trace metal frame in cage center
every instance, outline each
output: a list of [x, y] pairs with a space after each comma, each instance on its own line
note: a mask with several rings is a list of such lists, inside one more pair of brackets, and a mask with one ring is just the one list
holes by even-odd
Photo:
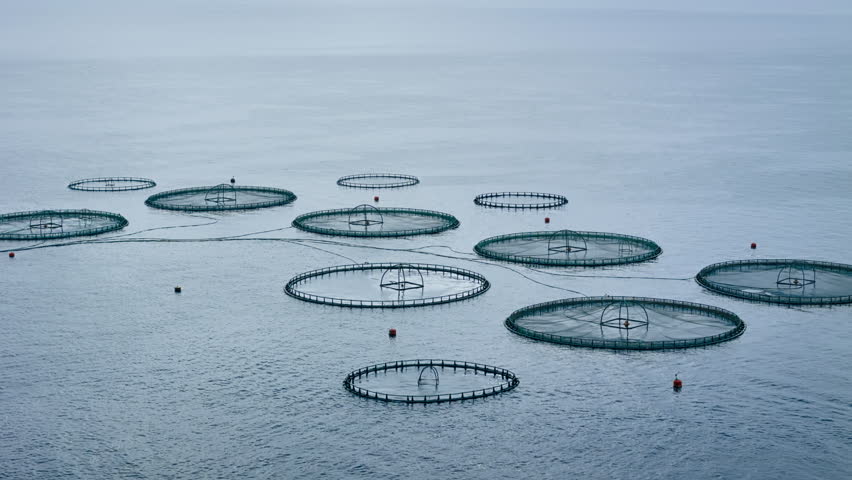
[[[520, 209], [539, 209], [560, 207], [567, 204], [568, 200], [565, 196], [557, 194], [533, 192], [493, 192], [477, 195], [474, 199], [474, 203], [481, 206], [495, 208]], [[541, 199], [541, 202], [529, 203], [520, 203], [495, 201], [493, 199], [508, 198], [511, 197], [524, 197]]]
[[[455, 216], [447, 213], [429, 210], [406, 208], [379, 208], [365, 204], [352, 208], [324, 210], [306, 213], [298, 216], [293, 220], [292, 225], [301, 230], [313, 233], [336, 236], [361, 237], [398, 237], [431, 234], [438, 233], [457, 228], [461, 224]], [[396, 230], [385, 230], [388, 215], [401, 215], [438, 218], [442, 224], [428, 227]], [[325, 217], [340, 217], [348, 228], [331, 228], [309, 224], [311, 220], [324, 218]]]
[[[536, 340], [578, 347], [619, 350], [658, 350], [692, 348], [717, 344], [739, 337], [746, 329], [745, 323], [733, 312], [714, 306], [682, 301], [644, 297], [602, 296], [604, 297], [580, 297], [564, 299], [527, 306], [512, 313], [504, 322], [505, 327], [513, 333]], [[641, 328], [646, 329], [651, 327], [646, 308], [654, 306], [662, 307], [687, 313], [704, 315], [724, 320], [730, 323], [731, 328], [717, 335], [671, 340], [645, 340], [629, 339], [631, 328]], [[518, 324], [519, 320], [538, 313], [566, 310], [576, 307], [583, 307], [593, 305], [604, 307], [599, 322], [601, 328], [614, 328], [623, 329], [626, 334], [625, 338], [611, 339], [557, 335], [543, 332], [524, 327]], [[638, 314], [626, 313], [625, 307], [634, 308]]]
[[[785, 305], [835, 305], [852, 303], [852, 265], [831, 262], [799, 259], [751, 259], [721, 262], [705, 266], [695, 277], [696, 282], [706, 289], [720, 294], [753, 301]], [[774, 288], [785, 293], [786, 294], [771, 294], [748, 290], [752, 289], [767, 289], [766, 286], [733, 285], [715, 281], [709, 278], [713, 273], [724, 271], [750, 271], [771, 268], [778, 268]], [[850, 288], [848, 295], [818, 295], [812, 292], [820, 283], [817, 272], [830, 272], [850, 276]]]
[[[374, 174], [357, 174], [340, 177], [337, 181], [338, 185], [347, 187], [372, 189], [383, 188], [398, 188], [412, 186], [419, 184], [419, 180], [416, 176], [402, 174], [390, 173], [376, 173]], [[395, 181], [388, 183], [381, 183], [365, 181], [360, 181], [371, 179], [390, 179]]]
[[[657, 243], [645, 238], [623, 234], [600, 232], [560, 230], [556, 231], [546, 231], [524, 232], [501, 235], [483, 239], [474, 246], [474, 251], [483, 257], [516, 263], [552, 266], [573, 266], [590, 267], [637, 263], [653, 259], [662, 254], [662, 249]], [[541, 252], [548, 256], [532, 256], [520, 254], [503, 253], [489, 249], [490, 245], [514, 240], [540, 240], [547, 243]], [[597, 258], [583, 258], [585, 254], [591, 249], [590, 245], [596, 240], [617, 242], [620, 256]], [[644, 247], [647, 251], [634, 254], [633, 250], [638, 247]]]
[[[438, 403], [477, 399], [491, 396], [510, 391], [517, 387], [520, 382], [519, 378], [512, 372], [503, 368], [482, 364], [463, 361], [427, 359], [395, 361], [372, 365], [350, 372], [343, 381], [344, 388], [354, 394], [366, 398], [388, 402], [409, 403]], [[445, 369], [450, 368], [455, 370], [462, 369], [502, 378], [503, 382], [492, 387], [455, 393], [428, 395], [406, 395], [385, 393], [362, 388], [356, 385], [356, 381], [362, 377], [392, 370], [404, 370], [408, 368], [430, 369], [437, 374], [437, 368]], [[422, 369], [418, 382], [423, 377]], [[437, 375], [435, 381], [437, 383]]]
[[98, 177], [94, 178], [81, 179], [71, 182], [68, 186], [69, 189], [81, 191], [104, 192], [131, 191], [140, 190], [155, 187], [157, 183], [152, 180], [147, 178], [129, 177]]
[[[283, 289], [289, 296], [312, 303], [355, 308], [406, 308], [444, 304], [472, 298], [485, 293], [490, 287], [490, 283], [483, 275], [469, 270], [442, 265], [411, 263], [364, 263], [329, 267], [301, 273], [290, 279]], [[422, 272], [434, 272], [459, 276], [477, 282], [477, 287], [452, 294], [433, 297], [406, 299], [400, 298], [393, 300], [371, 300], [349, 299], [310, 294], [297, 289], [299, 285], [313, 279], [345, 272], [370, 271], [383, 270], [379, 288], [386, 288], [402, 293], [408, 290], [422, 289], [425, 282]]]

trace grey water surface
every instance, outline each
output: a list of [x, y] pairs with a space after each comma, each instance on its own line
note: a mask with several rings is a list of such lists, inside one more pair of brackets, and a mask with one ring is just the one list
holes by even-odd
[[[852, 474], [852, 307], [790, 308], [745, 302], [704, 291], [692, 278], [706, 264], [742, 258], [803, 258], [852, 263], [852, 31], [849, 16], [605, 11], [476, 9], [447, 13], [414, 12], [398, 21], [358, 13], [406, 40], [386, 46], [380, 30], [351, 49], [342, 41], [318, 52], [302, 44], [273, 49], [204, 49], [202, 44], [175, 44], [174, 56], [143, 49], [162, 37], [132, 37], [143, 53], [120, 55], [129, 40], [90, 42], [102, 55], [4, 55], [0, 61], [0, 213], [49, 208], [86, 208], [119, 212], [131, 222], [125, 230], [81, 241], [1, 242], [0, 277], [0, 478], [849, 478]], [[667, 298], [716, 305], [737, 313], [749, 327], [739, 339], [708, 348], [653, 352], [596, 351], [537, 342], [510, 333], [501, 323], [511, 312], [526, 305], [572, 296], [605, 294]], [[480, 297], [443, 306], [392, 310], [349, 309], [305, 303], [284, 294], [282, 285], [299, 272], [353, 262], [439, 263], [485, 274], [493, 287]], [[460, 359], [508, 368], [522, 381], [513, 392], [475, 401], [409, 406], [360, 399], [342, 388], [347, 372], [379, 362], [415, 358]], [[596, 269], [538, 268], [481, 260], [471, 250], [480, 239], [511, 232], [565, 229], [633, 234], [659, 242], [664, 254], [648, 263]], [[453, 213], [462, 225], [445, 233], [400, 239], [324, 237], [295, 230], [289, 223], [303, 212], [375, 203], [379, 205], [429, 209]], [[299, 196], [291, 205], [245, 212], [186, 214], [145, 207], [147, 195], [170, 189], [227, 182], [233, 176], [238, 184], [286, 188]], [[569, 205], [544, 211], [506, 211], [475, 206], [474, 195], [495, 191], [539, 191], [566, 195]], [[157, 188], [123, 193], [78, 192], [65, 188], [72, 179], [116, 175], [154, 178]], [[417, 175], [420, 185], [392, 190], [348, 189], [334, 183], [342, 175], [373, 171]], [[678, 394], [670, 386], [676, 372], [685, 384]], [[240, 46], [258, 40], [250, 35], [233, 40]], [[76, 51], [90, 44], [71, 36]], [[258, 32], [275, 31], [258, 19]]]

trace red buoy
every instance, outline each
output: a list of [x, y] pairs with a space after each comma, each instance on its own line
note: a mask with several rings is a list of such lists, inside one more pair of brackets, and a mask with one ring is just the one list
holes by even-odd
[[673, 389], [675, 390], [679, 390], [682, 388], [683, 384], [681, 380], [679, 378], [678, 380], [677, 373], [673, 382]]
[[549, 224], [550, 222], [550, 217], [545, 217], [544, 220], [545, 224]]
[[13, 258], [15, 257], [15, 253], [13, 252], [9, 252], [8, 256], [10, 257], [8, 258]]
[[397, 331], [395, 328], [391, 328], [388, 333], [389, 337], [396, 337], [397, 333]]
[[753, 244], [752, 242], [750, 246], [752, 250], [757, 248], [757, 244], [753, 242]]
[[379, 201], [379, 196], [374, 196], [374, 201], [377, 202]]

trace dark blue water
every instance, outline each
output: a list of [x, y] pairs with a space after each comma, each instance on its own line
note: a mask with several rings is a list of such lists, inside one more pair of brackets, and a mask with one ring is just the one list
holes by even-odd
[[[432, 43], [347, 52], [167, 58], [1, 60], [0, 153], [0, 213], [45, 208], [89, 208], [121, 212], [131, 223], [120, 235], [168, 226], [105, 242], [26, 250], [26, 242], [0, 242], [18, 256], [0, 262], [0, 478], [20, 478], [847, 478], [852, 472], [851, 307], [789, 308], [748, 303], [706, 292], [691, 279], [706, 264], [740, 258], [807, 258], [851, 263], [852, 161], [852, 43], [841, 17], [682, 16], [682, 21], [646, 14], [579, 18], [529, 12], [520, 18], [491, 10], [483, 31], [495, 39], [503, 24], [550, 34], [548, 42], [526, 34], [521, 48], [508, 36], [499, 42], [444, 42], [436, 25]], [[671, 352], [610, 352], [561, 347], [517, 337], [501, 325], [506, 315], [523, 306], [576, 294], [643, 295], [712, 304], [736, 312], [749, 326], [742, 338], [715, 347]], [[354, 261], [436, 262], [480, 271], [493, 288], [476, 299], [437, 307], [389, 311], [344, 309], [303, 303], [284, 294], [281, 287], [295, 273]], [[522, 379], [516, 391], [483, 400], [413, 407], [359, 399], [340, 384], [348, 371], [374, 363], [409, 358], [446, 358], [508, 367]], [[650, 238], [663, 246], [663, 255], [650, 263], [613, 268], [533, 270], [475, 259], [471, 246], [487, 236], [543, 228], [617, 232]], [[443, 210], [460, 218], [461, 228], [434, 236], [315, 243], [323, 237], [288, 228], [295, 215], [371, 202], [378, 193], [381, 205]], [[289, 188], [300, 197], [291, 205], [257, 211], [199, 216], [149, 209], [142, 202], [153, 191], [225, 182], [233, 175], [239, 184]], [[471, 201], [479, 192], [525, 190], [565, 194], [570, 205], [550, 211], [510, 212], [479, 208]], [[113, 194], [73, 192], [65, 187], [70, 180], [105, 175], [154, 177], [155, 190]], [[419, 176], [417, 187], [377, 192], [337, 187], [337, 177], [364, 171], [395, 171]], [[679, 394], [670, 389], [676, 371], [686, 384]], [[555, 35], [580, 24], [592, 33]]]

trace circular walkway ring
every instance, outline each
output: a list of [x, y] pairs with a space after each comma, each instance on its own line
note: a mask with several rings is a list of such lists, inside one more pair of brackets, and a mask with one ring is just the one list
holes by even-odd
[[341, 215], [345, 216], [347, 221], [353, 210], [352, 208], [321, 210], [300, 215], [293, 220], [292, 225], [301, 230], [325, 235], [355, 237], [400, 237], [438, 233], [457, 228], [460, 224], [459, 220], [451, 214], [429, 210], [406, 208], [374, 208], [383, 217], [392, 214], [407, 214], [424, 217], [434, 217], [444, 220], [444, 224], [431, 227], [401, 230], [347, 230], [309, 225], [305, 221], [317, 218]]
[[492, 251], [487, 248], [490, 244], [517, 239], [535, 239], [539, 238], [549, 242], [557, 232], [549, 231], [537, 231], [535, 232], [524, 232], [501, 235], [487, 238], [477, 243], [474, 247], [474, 251], [483, 257], [516, 263], [552, 266], [572, 266], [591, 267], [617, 265], [642, 262], [655, 258], [662, 254], [662, 248], [650, 239], [623, 234], [601, 232], [579, 231], [568, 231], [572, 234], [578, 235], [586, 243], [595, 239], [613, 240], [625, 242], [632, 242], [648, 247], [648, 252], [621, 257], [582, 259], [539, 257], [520, 255], [506, 254]]
[[852, 265], [823, 261], [796, 259], [754, 259], [721, 262], [704, 267], [695, 277], [696, 282], [706, 289], [717, 293], [742, 299], [766, 303], [786, 305], [835, 305], [852, 303], [852, 295], [828, 296], [778, 296], [749, 292], [710, 280], [706, 277], [718, 270], [734, 267], [745, 267], [757, 265], [774, 266], [781, 268], [792, 266], [801, 268], [825, 270], [852, 275]]
[[71, 182], [68, 186], [69, 189], [81, 191], [104, 192], [129, 191], [151, 188], [156, 186], [156, 182], [150, 179], [133, 177], [98, 177], [94, 178], [82, 179]]
[[[578, 297], [558, 300], [527, 306], [513, 312], [504, 322], [506, 328], [516, 334], [537, 340], [553, 343], [578, 347], [618, 350], [661, 350], [691, 348], [717, 344], [739, 337], [746, 329], [745, 323], [734, 313], [718, 307], [690, 302], [644, 297], [631, 297], [605, 296], [603, 297]], [[677, 308], [687, 312], [707, 314], [730, 321], [733, 328], [718, 335], [686, 339], [645, 341], [641, 340], [632, 340], [598, 339], [555, 335], [528, 329], [517, 324], [518, 320], [536, 312], [559, 310], [576, 306], [596, 304], [604, 306], [619, 302], [630, 302], [642, 305], [658, 305]]]
[[148, 206], [154, 208], [177, 211], [215, 211], [246, 210], [285, 205], [291, 203], [297, 199], [296, 195], [291, 191], [277, 188], [256, 186], [226, 186], [234, 192], [253, 192], [278, 195], [277, 199], [267, 201], [247, 203], [231, 202], [205, 202], [205, 204], [171, 204], [164, 201], [170, 197], [194, 193], [200, 195], [205, 198], [207, 194], [219, 188], [218, 186], [212, 186], [192, 187], [161, 192], [150, 196], [144, 203]]
[[[482, 398], [495, 395], [512, 390], [520, 383], [518, 377], [510, 371], [502, 368], [483, 364], [452, 360], [418, 359], [416, 360], [403, 360], [372, 365], [350, 372], [345, 378], [343, 382], [344, 387], [353, 394], [363, 397], [387, 402], [416, 403], [438, 403]], [[456, 393], [433, 395], [397, 395], [368, 390], [355, 385], [355, 381], [363, 376], [384, 371], [404, 369], [410, 367], [438, 367], [471, 370], [502, 377], [505, 381], [493, 387]]]
[[[475, 204], [482, 206], [496, 208], [521, 209], [539, 209], [560, 207], [568, 203], [568, 199], [564, 196], [556, 194], [531, 192], [494, 192], [477, 195], [474, 200]], [[494, 199], [504, 198], [507, 197], [525, 197], [542, 199], [542, 201], [537, 203], [518, 203], [494, 201]]]
[[[444, 304], [467, 299], [483, 294], [490, 288], [490, 283], [483, 275], [469, 270], [448, 266], [429, 264], [408, 263], [404, 264], [394, 263], [369, 263], [334, 266], [301, 273], [289, 280], [284, 288], [285, 293], [300, 300], [320, 304], [356, 308], [404, 308]], [[452, 274], [465, 277], [480, 282], [476, 288], [448, 295], [416, 299], [388, 300], [368, 300], [346, 299], [311, 294], [298, 290], [298, 285], [310, 279], [342, 272], [374, 270], [386, 270], [400, 267], [400, 265], [409, 268], [416, 268], [420, 273], [427, 271]]]
[[[84, 209], [74, 210], [54, 210], [26, 211], [0, 215], [0, 229], [5, 221], [29, 221], [32, 230], [34, 220], [38, 222], [46, 218], [50, 218], [50, 228], [38, 228], [38, 233], [22, 233], [0, 232], [0, 240], [45, 240], [83, 236], [91, 236], [122, 229], [129, 224], [126, 218], [116, 213]], [[55, 219], [80, 218], [102, 218], [112, 222], [109, 224], [75, 230], [65, 231], [60, 224], [56, 224]]]
[[[357, 174], [340, 177], [337, 181], [338, 185], [347, 187], [371, 189], [376, 188], [400, 188], [419, 184], [419, 179], [415, 176], [391, 173], [377, 173], [375, 174]], [[365, 181], [370, 179], [386, 179], [397, 180], [391, 183], [381, 183]]]

